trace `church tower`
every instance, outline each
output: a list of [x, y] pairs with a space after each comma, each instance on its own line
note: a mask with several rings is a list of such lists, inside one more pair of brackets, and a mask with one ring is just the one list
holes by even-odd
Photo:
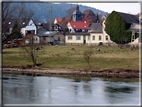
[[74, 22], [78, 21], [82, 21], [82, 14], [79, 10], [79, 6], [77, 4], [76, 9], [73, 13], [73, 20]]

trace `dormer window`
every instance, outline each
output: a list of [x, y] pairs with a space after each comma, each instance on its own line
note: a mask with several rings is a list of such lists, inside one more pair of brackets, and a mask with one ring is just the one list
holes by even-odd
[[25, 22], [22, 23], [25, 24]]
[[75, 24], [74, 27], [76, 27]]
[[87, 27], [85, 26], [84, 26], [85, 28]]
[[11, 24], [11, 22], [7, 23], [10, 24]]

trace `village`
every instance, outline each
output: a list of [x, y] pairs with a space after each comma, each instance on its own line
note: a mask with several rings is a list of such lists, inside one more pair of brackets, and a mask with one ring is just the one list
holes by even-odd
[[[7, 21], [7, 33], [6, 31], [7, 36], [4, 35], [5, 42], [3, 42], [3, 68], [12, 68], [10, 67], [26, 69], [24, 68], [34, 68], [39, 69], [43, 68], [50, 69], [55, 69], [59, 70], [61, 69], [68, 70], [66, 69], [73, 70], [90, 71], [94, 70], [98, 71], [103, 70], [103, 71], [107, 70], [118, 71], [128, 70], [132, 71], [134, 70], [138, 70], [139, 66], [139, 61], [138, 63], [139, 55], [139, 46], [141, 45], [140, 30], [142, 18], [140, 14], [138, 18], [138, 16], [130, 14], [114, 11], [112, 13], [103, 15], [95, 13], [91, 10], [85, 10], [82, 14], [79, 9], [79, 5], [76, 5], [75, 9], [72, 14], [70, 19], [65, 17], [61, 18], [55, 18], [52, 24], [51, 19], [47, 22], [43, 23], [35, 23], [32, 17], [24, 20], [18, 20], [17, 26], [12, 19]], [[18, 30], [17, 29], [18, 24], [23, 27]], [[17, 38], [13, 38], [14, 35]], [[124, 62], [125, 64], [121, 63]]]
[[[135, 105], [137, 106], [141, 104], [140, 92], [141, 82], [141, 44], [142, 13], [133, 14], [112, 10], [114, 6], [122, 8], [131, 10], [137, 8], [138, 5], [134, 3], [90, 3], [95, 7], [93, 11], [91, 7], [82, 9], [83, 5], [73, 4], [65, 5], [68, 3], [58, 4], [44, 2], [38, 3], [34, 3], [30, 1], [32, 3], [17, 3], [13, 4], [8, 2], [3, 2], [2, 15], [2, 59], [1, 63], [2, 71], [2, 99], [1, 106], [8, 106], [12, 104], [14, 106], [20, 106], [18, 105], [26, 106], [31, 104], [31, 106], [41, 105], [48, 106], [57, 106], [58, 104], [62, 106], [70, 105], [85, 106], [113, 106], [122, 105], [126, 106]], [[98, 4], [102, 7], [109, 6], [113, 12], [105, 12], [95, 9]], [[68, 8], [69, 12], [68, 17], [63, 15]], [[38, 17], [45, 20], [43, 22], [38, 20]], [[53, 14], [56, 9], [57, 13]], [[41, 14], [36, 14], [41, 12]]]
[[[105, 15], [100, 15], [96, 14], [91, 10], [86, 10], [82, 13], [80, 12], [78, 4], [75, 11], [72, 14], [72, 15], [71, 19], [67, 18], [56, 18], [55, 17], [54, 22], [51, 26], [51, 23], [35, 23], [33, 19], [29, 18], [25, 20], [19, 20], [18, 23], [22, 25], [21, 31], [22, 37], [23, 38], [18, 38], [14, 43], [11, 41], [7, 41], [8, 44], [3, 45], [3, 48], [8, 47], [19, 46], [24, 45], [29, 43], [30, 41], [28, 37], [30, 34], [34, 38], [34, 42], [35, 44], [54, 45], [93, 45], [95, 46], [100, 45], [113, 46], [117, 46], [117, 43], [116, 43], [110, 39], [110, 36], [106, 33], [105, 28], [105, 22], [108, 16], [107, 14]], [[127, 43], [138, 47], [140, 42], [138, 37], [135, 36], [135, 32], [139, 34], [140, 25], [139, 21], [142, 21], [142, 16], [137, 17], [134, 15], [125, 13], [117, 12], [115, 13], [118, 13], [126, 22], [132, 26], [126, 31], [132, 31], [131, 42]], [[14, 19], [12, 19], [7, 21], [8, 30], [7, 30], [6, 34], [9, 35], [13, 32], [12, 31], [14, 24]], [[12, 44], [9, 43], [11, 42]]]

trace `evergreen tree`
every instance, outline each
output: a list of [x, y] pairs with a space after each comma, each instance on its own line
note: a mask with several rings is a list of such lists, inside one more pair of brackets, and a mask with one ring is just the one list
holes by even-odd
[[89, 26], [88, 24], [89, 28], [92, 24], [91, 21], [89, 21]]
[[94, 23], [99, 23], [100, 21], [98, 17], [98, 14], [96, 14], [94, 19]]
[[114, 42], [118, 43], [122, 43], [122, 39], [125, 38], [127, 38], [127, 42], [126, 43], [130, 42], [131, 41], [131, 37], [132, 33], [131, 31], [125, 31], [130, 28], [130, 24], [126, 23], [126, 22], [117, 12], [113, 11], [107, 18], [105, 24], [106, 27], [105, 28], [106, 33], [110, 36], [110, 39]]
[[66, 27], [63, 33], [63, 35], [64, 35], [69, 32], [69, 31], [68, 27]]
[[11, 35], [12, 35], [12, 39], [15, 39], [22, 38], [22, 35], [20, 30], [22, 29], [20, 28], [19, 28], [17, 23], [16, 21], [13, 27]]

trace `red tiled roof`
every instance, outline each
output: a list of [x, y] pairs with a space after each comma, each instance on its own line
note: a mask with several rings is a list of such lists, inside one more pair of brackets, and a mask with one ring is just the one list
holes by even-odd
[[79, 21], [75, 22], [71, 21], [72, 22], [69, 22], [73, 29], [89, 29], [88, 24], [89, 23], [84, 23], [83, 21]]
[[[62, 20], [62, 18], [55, 18], [57, 21], [57, 23], [60, 23]], [[71, 20], [69, 18], [65, 18], [65, 20], [69, 22]]]
[[89, 24], [90, 19], [86, 18], [83, 17], [82, 20], [82, 22], [87, 21], [85, 22]]
[[71, 20], [69, 18], [65, 18], [65, 20], [69, 22]]
[[62, 21], [62, 18], [55, 18], [57, 21], [57, 23]]

